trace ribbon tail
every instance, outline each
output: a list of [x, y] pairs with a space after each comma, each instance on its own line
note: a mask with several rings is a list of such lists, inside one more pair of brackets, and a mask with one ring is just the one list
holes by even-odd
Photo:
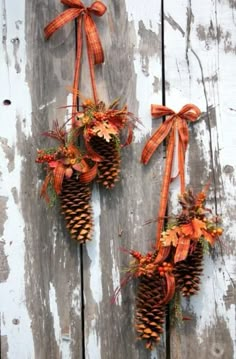
[[175, 127], [173, 127], [171, 132], [167, 149], [167, 155], [163, 182], [161, 192], [160, 206], [158, 216], [158, 221], [156, 243], [157, 248], [159, 247], [159, 243], [163, 226], [164, 224], [164, 217], [166, 213], [166, 211], [168, 200], [169, 188], [171, 180], [171, 175], [173, 160], [175, 141]]
[[176, 252], [174, 258], [174, 263], [176, 263], [180, 261], [182, 261], [186, 259], [188, 255], [190, 246], [190, 239], [188, 238], [182, 238], [178, 240], [180, 241], [179, 242], [176, 248]]
[[161, 246], [159, 249], [157, 256], [155, 260], [155, 264], [160, 264], [164, 262], [166, 260], [170, 253], [171, 247], [169, 246]]
[[89, 183], [95, 179], [97, 174], [97, 163], [95, 163], [95, 165], [87, 171], [84, 173], [80, 175], [80, 182], [83, 183]]
[[165, 274], [166, 284], [166, 289], [167, 289], [165, 297], [161, 300], [161, 304], [168, 304], [173, 297], [175, 293], [175, 277], [171, 274], [167, 273]]
[[82, 49], [83, 45], [82, 26], [82, 17], [80, 17], [77, 22], [77, 50], [75, 62], [74, 80], [73, 83], [73, 94], [72, 107], [73, 111], [72, 122], [72, 126], [74, 126], [76, 121], [75, 117], [77, 106], [77, 101], [78, 93], [77, 89], [79, 86], [80, 69], [81, 61]]
[[179, 170], [180, 182], [180, 186], [181, 194], [184, 193], [185, 189], [185, 152], [183, 144], [179, 138], [178, 151], [178, 160]]
[[104, 54], [100, 38], [97, 29], [96, 25], [94, 21], [90, 15], [86, 15], [85, 18], [85, 29], [86, 35], [91, 51], [94, 63], [95, 64], [100, 64], [104, 62]]
[[150, 138], [145, 145], [143, 149], [141, 157], [141, 161], [143, 164], [147, 164], [155, 151], [158, 147], [163, 141], [166, 138], [170, 131], [172, 126], [172, 121], [168, 120], [164, 122]]

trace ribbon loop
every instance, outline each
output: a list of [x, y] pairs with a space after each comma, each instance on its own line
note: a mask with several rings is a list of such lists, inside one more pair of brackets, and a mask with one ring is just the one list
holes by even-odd
[[95, 1], [91, 6], [87, 8], [88, 12], [90, 12], [97, 16], [101, 17], [102, 16], [103, 16], [107, 9], [107, 7], [100, 1]]
[[81, 9], [85, 9], [85, 7], [83, 3], [79, 0], [61, 0], [61, 3], [70, 7], [77, 7]]
[[161, 192], [160, 205], [158, 216], [157, 241], [157, 248], [159, 248], [159, 244], [166, 211], [168, 199], [169, 188], [171, 180], [171, 175], [174, 156], [174, 149], [176, 142], [176, 136], [178, 133], [178, 174], [180, 178], [181, 193], [183, 193], [185, 189], [185, 175], [184, 171], [185, 165], [185, 156], [189, 140], [189, 133], [187, 123], [187, 121], [193, 122], [197, 120], [201, 113], [199, 108], [192, 104], [187, 104], [177, 113], [165, 106], [161, 105], [151, 105], [151, 111], [152, 117], [157, 118], [164, 116], [169, 116], [165, 122], [163, 122], [146, 143], [142, 152], [141, 161], [142, 163], [147, 164], [155, 151], [164, 140], [169, 136], [169, 139], [167, 147], [167, 152], [163, 183]]

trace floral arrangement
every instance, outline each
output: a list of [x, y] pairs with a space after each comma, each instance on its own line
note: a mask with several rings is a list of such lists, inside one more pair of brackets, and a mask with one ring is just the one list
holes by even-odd
[[[137, 119], [125, 106], [118, 110], [120, 100], [116, 100], [108, 107], [98, 99], [96, 86], [94, 65], [104, 63], [103, 49], [93, 16], [102, 16], [106, 11], [106, 6], [100, 1], [96, 1], [89, 7], [85, 7], [81, 1], [73, 0], [60, 0], [63, 4], [69, 7], [50, 22], [44, 29], [46, 39], [50, 38], [56, 31], [71, 21], [77, 18], [76, 27], [77, 37], [76, 55], [72, 95], [72, 110], [71, 125], [69, 130], [65, 129], [65, 124], [61, 126], [56, 121], [52, 130], [43, 134], [57, 141], [57, 146], [52, 148], [45, 148], [38, 150], [36, 162], [45, 165], [46, 175], [41, 190], [41, 194], [47, 202], [52, 203], [59, 197], [63, 214], [71, 237], [83, 243], [91, 239], [93, 224], [91, 203], [91, 184], [94, 180], [100, 183], [106, 188], [111, 189], [119, 179], [120, 167], [120, 149], [132, 142], [133, 132]], [[78, 106], [79, 101], [83, 96], [78, 92], [83, 42], [83, 31], [86, 35], [85, 38], [86, 42], [93, 100], [84, 98], [81, 106]], [[120, 138], [122, 130], [127, 130], [127, 141], [122, 145]]]
[[[156, 344], [160, 341], [166, 314], [166, 306], [174, 300], [181, 294], [185, 297], [189, 297], [197, 293], [200, 288], [200, 279], [203, 269], [203, 261], [204, 253], [208, 251], [209, 246], [213, 246], [222, 234], [224, 230], [219, 225], [220, 218], [212, 216], [211, 211], [205, 207], [206, 203], [206, 187], [203, 191], [195, 195], [192, 190], [188, 190], [179, 196], [179, 202], [181, 209], [177, 215], [169, 218], [166, 230], [161, 232], [161, 239], [159, 248], [144, 254], [134, 250], [127, 251], [133, 258], [126, 270], [126, 274], [114, 295], [114, 300], [119, 293], [122, 287], [132, 280], [138, 281], [138, 289], [136, 295], [135, 328], [139, 339], [144, 340], [146, 349], [153, 349], [154, 344]], [[164, 260], [159, 255], [163, 248], [168, 248], [168, 254]], [[185, 319], [174, 309], [174, 315], [179, 317], [177, 319]], [[176, 308], [176, 302], [171, 306]]]
[[[86, 99], [82, 105], [83, 111], [75, 112], [73, 126], [67, 131], [64, 124], [61, 128], [56, 120], [52, 130], [42, 134], [57, 141], [58, 147], [39, 149], [37, 155], [36, 162], [42, 164], [46, 165], [46, 176], [41, 189], [41, 195], [48, 203], [53, 204], [56, 198], [60, 196], [62, 212], [64, 214], [71, 237], [83, 243], [91, 239], [92, 233], [92, 210], [90, 202], [91, 198], [91, 188], [90, 183], [94, 180], [100, 183], [107, 188], [113, 188], [119, 177], [120, 167], [120, 151], [123, 146], [132, 143], [133, 131], [137, 118], [124, 107], [120, 110], [116, 109], [119, 103], [117, 99], [108, 109], [102, 101], [96, 105], [92, 100]], [[120, 139], [121, 131], [126, 129], [128, 133], [126, 143], [122, 145]], [[78, 146], [79, 142], [84, 142], [84, 151]]]

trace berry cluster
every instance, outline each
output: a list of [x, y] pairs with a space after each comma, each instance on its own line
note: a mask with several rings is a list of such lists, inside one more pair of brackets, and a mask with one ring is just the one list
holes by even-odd
[[162, 265], [158, 265], [155, 261], [157, 255], [157, 251], [151, 252], [146, 253], [148, 254], [142, 255], [140, 252], [131, 250], [130, 254], [136, 259], [130, 263], [130, 272], [132, 272], [135, 277], [139, 277], [143, 275], [150, 277], [157, 271], [159, 272], [160, 276], [165, 276], [166, 273], [171, 273], [173, 269], [173, 267], [171, 263], [163, 262]]
[[37, 150], [38, 156], [35, 161], [37, 163], [43, 163], [47, 162], [48, 163], [55, 160], [55, 153], [53, 154], [47, 153], [43, 150], [38, 150], [38, 152]]

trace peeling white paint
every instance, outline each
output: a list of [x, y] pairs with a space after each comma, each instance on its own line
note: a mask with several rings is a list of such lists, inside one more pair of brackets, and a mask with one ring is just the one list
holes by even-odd
[[[214, 106], [216, 113], [217, 128], [211, 129], [213, 151], [222, 169], [227, 165], [232, 166], [232, 174], [223, 173], [220, 182], [219, 190], [222, 197], [218, 204], [219, 210], [222, 214], [225, 233], [231, 241], [235, 241], [235, 200], [236, 196], [235, 183], [235, 175], [236, 161], [235, 154], [236, 112], [229, 109], [234, 107], [233, 102], [235, 102], [236, 90], [232, 80], [235, 76], [235, 54], [224, 50], [227, 43], [223, 38], [218, 41], [209, 37], [204, 40], [200, 40], [199, 30], [208, 32], [210, 26], [212, 31], [216, 31], [216, 26], [220, 24], [220, 37], [224, 36], [224, 32], [228, 31], [231, 35], [230, 39], [232, 47], [236, 45], [235, 24], [231, 17], [232, 13], [228, 7], [216, 1], [215, 3], [195, 0], [190, 2], [186, 0], [175, 6], [165, 1], [165, 13], [171, 16], [186, 33], [187, 31], [186, 10], [191, 4], [192, 20], [189, 30], [189, 49], [186, 48], [186, 39], [179, 30], [172, 28], [170, 24], [165, 23], [166, 57], [166, 72], [167, 80], [172, 84], [167, 97], [167, 105], [175, 110], [187, 103], [195, 103], [202, 111], [206, 111], [206, 106]], [[235, 304], [226, 307], [225, 300], [228, 287], [231, 283], [229, 276], [235, 279], [235, 254], [225, 255], [229, 250], [224, 251], [224, 260], [218, 255], [214, 262], [210, 257], [206, 257], [200, 294], [191, 298], [190, 307], [197, 319], [196, 330], [199, 343], [203, 342], [207, 331], [213, 331], [219, 319], [225, 321], [234, 345], [235, 345]], [[202, 121], [192, 125], [197, 129], [196, 139], [201, 150], [196, 155], [209, 164], [209, 168], [202, 168], [205, 174], [211, 175], [210, 170], [209, 136], [208, 125]], [[189, 162], [190, 147], [187, 156], [188, 167], [186, 181], [191, 186], [189, 174], [189, 168], [195, 165]], [[176, 205], [172, 198], [177, 196], [176, 187], [175, 186], [171, 198], [171, 202]], [[201, 180], [201, 174], [199, 171], [199, 184], [205, 185]], [[214, 82], [209, 79], [216, 75], [218, 79]], [[205, 82], [201, 82], [203, 77]]]
[[39, 106], [39, 110], [42, 110], [54, 103], [56, 103], [56, 98], [54, 98], [54, 99], [49, 102], [48, 102], [45, 104]]
[[[155, 55], [148, 57], [148, 73], [142, 71], [142, 59], [138, 49], [138, 44], [135, 44], [135, 56], [134, 65], [137, 76], [137, 83], [136, 92], [137, 100], [139, 103], [139, 113], [138, 115], [144, 126], [145, 127], [140, 126], [140, 130], [135, 130], [135, 138], [134, 142], [137, 143], [141, 141], [145, 135], [150, 134], [152, 129], [151, 108], [152, 103], [162, 104], [161, 88], [158, 93], [154, 92], [153, 88], [154, 76], [161, 81], [161, 59], [160, 61], [161, 54]], [[150, 29], [157, 34], [159, 33], [160, 19], [158, 18], [160, 11], [160, 2], [151, 2], [145, 7], [142, 2], [138, 2], [134, 0], [126, 0], [126, 6], [128, 14], [128, 18], [130, 22], [134, 23], [136, 33], [136, 37], [140, 42], [140, 36], [138, 35], [139, 23], [141, 21], [143, 22], [146, 29]]]
[[56, 341], [58, 345], [59, 347], [60, 345], [60, 338], [61, 334], [60, 321], [59, 316], [57, 303], [56, 292], [54, 287], [52, 283], [50, 281], [49, 286], [49, 298], [50, 310], [53, 318], [54, 332]]
[[[58, 311], [57, 299], [56, 292], [55, 288], [51, 282], [49, 284], [49, 301], [50, 309], [52, 316], [53, 320], [54, 332], [55, 338], [61, 354], [62, 359], [70, 359], [71, 357], [70, 344], [71, 341], [70, 334], [66, 335], [62, 335], [60, 323], [60, 319]], [[72, 303], [72, 305], [74, 304], [76, 303]]]
[[88, 255], [91, 261], [90, 268], [90, 287], [91, 291], [94, 301], [98, 304], [103, 300], [102, 281], [101, 276], [102, 270], [100, 260], [100, 219], [101, 211], [100, 200], [100, 196], [99, 191], [97, 186], [94, 187], [92, 194], [92, 204], [94, 216], [94, 236], [93, 240], [86, 245]]
[[95, 328], [96, 324], [96, 320], [94, 318], [91, 322], [91, 325], [87, 343], [86, 346], [86, 354], [87, 359], [100, 359], [102, 358], [101, 353], [101, 346], [100, 339], [97, 335], [96, 329]]
[[72, 293], [72, 307], [74, 310], [75, 314], [79, 317], [81, 316], [81, 292], [80, 285], [76, 286], [78, 287], [75, 287]]
[[[29, 88], [25, 80], [26, 76], [25, 72], [26, 60], [26, 47], [24, 35], [25, 17], [25, 6], [24, 2], [17, 2], [10, 0], [0, 2], [0, 36], [2, 40], [0, 47], [0, 76], [1, 80], [0, 93], [0, 135], [7, 141], [7, 145], [14, 154], [14, 167], [12, 171], [8, 171], [8, 167], [9, 161], [6, 157], [2, 147], [0, 150], [0, 166], [1, 178], [0, 195], [8, 197], [7, 206], [7, 214], [8, 218], [4, 226], [5, 253], [7, 257], [10, 272], [6, 282], [0, 284], [1, 299], [0, 304], [0, 310], [4, 315], [4, 321], [1, 322], [1, 335], [6, 335], [8, 344], [8, 353], [6, 354], [8, 358], [34, 358], [34, 347], [31, 326], [31, 320], [26, 306], [25, 285], [25, 263], [24, 259], [25, 255], [25, 226], [20, 205], [16, 204], [12, 193], [11, 188], [16, 188], [18, 192], [20, 191], [21, 171], [21, 164], [25, 159], [21, 157], [15, 148], [17, 141], [17, 135], [16, 124], [17, 120], [20, 122], [23, 133], [27, 136], [31, 135], [31, 100]], [[11, 104], [8, 106], [3, 105], [3, 100], [10, 100]], [[14, 45], [17, 45], [17, 51], [14, 56]], [[18, 63], [16, 68], [16, 59]]]

